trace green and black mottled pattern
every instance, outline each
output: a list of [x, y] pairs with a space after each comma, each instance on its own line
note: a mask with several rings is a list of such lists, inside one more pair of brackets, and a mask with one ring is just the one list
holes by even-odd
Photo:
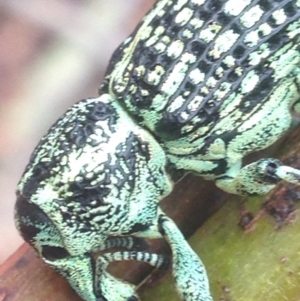
[[[173, 160], [180, 168], [185, 167], [182, 158], [186, 158], [212, 162], [215, 168], [206, 170], [200, 167], [198, 173], [212, 175], [224, 173], [234, 163], [250, 152], [262, 149], [274, 142], [289, 126], [290, 120], [288, 111], [298, 100], [299, 78], [299, 19], [300, 15], [299, 2], [290, 0], [280, 1], [221, 1], [196, 1], [158, 1], [155, 15], [152, 10], [144, 19], [137, 30], [116, 51], [111, 62], [103, 89], [116, 97], [142, 125], [146, 126], [164, 145], [166, 153], [177, 157]], [[281, 112], [283, 120], [271, 116], [275, 109]], [[264, 118], [270, 119], [263, 124], [249, 124]], [[251, 139], [244, 137], [245, 132]]]
[[[36, 148], [18, 186], [15, 213], [16, 226], [24, 239], [32, 245], [42, 260], [62, 274], [85, 301], [139, 301], [135, 286], [111, 275], [106, 271], [110, 261], [135, 260], [160, 268], [167, 266], [170, 262], [166, 257], [149, 251], [143, 239], [164, 238], [170, 245], [172, 252], [172, 271], [178, 293], [184, 301], [212, 301], [205, 269], [201, 261], [187, 243], [177, 227], [159, 208], [159, 201], [172, 191], [174, 175], [193, 172], [215, 181], [216, 185], [226, 191], [244, 196], [266, 194], [281, 180], [300, 185], [300, 171], [272, 158], [265, 158], [244, 166], [241, 161], [249, 153], [266, 148], [280, 138], [290, 126], [293, 112], [300, 113], [299, 91], [300, 83], [300, 0], [158, 0], [133, 33], [114, 53], [98, 98], [83, 100], [74, 105], [55, 123]], [[98, 256], [93, 255], [98, 251], [103, 252]]]
[[[26, 199], [36, 204], [46, 212], [58, 227], [73, 239], [70, 243], [70, 252], [74, 254], [82, 251], [81, 239], [94, 240], [95, 249], [102, 238], [115, 233], [129, 234], [147, 229], [151, 224], [157, 210], [157, 195], [162, 196], [170, 192], [171, 186], [165, 172], [165, 155], [153, 138], [128, 118], [123, 110], [108, 97], [84, 100], [76, 104], [55, 124], [41, 141], [35, 150], [28, 165], [18, 188], [20, 198]], [[139, 218], [132, 223], [129, 217], [131, 203], [137, 202], [140, 194], [146, 195], [154, 193], [155, 197], [139, 208], [137, 206], [135, 214], [141, 213]], [[80, 250], [74, 249], [76, 235]], [[148, 210], [143, 213], [144, 205]], [[87, 248], [91, 249], [90, 242]], [[147, 188], [147, 192], [142, 191]]]

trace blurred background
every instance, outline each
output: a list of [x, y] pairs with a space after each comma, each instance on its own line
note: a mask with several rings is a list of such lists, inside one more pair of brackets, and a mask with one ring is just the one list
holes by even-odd
[[0, 239], [0, 264], [21, 245], [22, 241], [14, 226], [13, 213], [16, 186], [34, 148], [46, 131], [69, 106], [81, 99], [97, 95], [97, 90], [103, 78], [106, 67], [113, 51], [130, 33], [156, 0], [53, 0], [49, 1], [41, 0], [1, 0], [0, 5]]

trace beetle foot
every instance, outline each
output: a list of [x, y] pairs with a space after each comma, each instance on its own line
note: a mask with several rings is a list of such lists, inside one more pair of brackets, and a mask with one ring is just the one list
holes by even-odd
[[293, 184], [300, 184], [300, 170], [287, 166], [279, 166], [276, 171], [276, 175], [281, 179]]

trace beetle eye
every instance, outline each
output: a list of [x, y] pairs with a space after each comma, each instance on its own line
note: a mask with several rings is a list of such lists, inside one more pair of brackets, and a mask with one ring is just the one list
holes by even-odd
[[68, 252], [63, 248], [60, 247], [44, 246], [42, 248], [42, 256], [46, 259], [51, 261], [65, 258], [69, 256], [70, 256]]

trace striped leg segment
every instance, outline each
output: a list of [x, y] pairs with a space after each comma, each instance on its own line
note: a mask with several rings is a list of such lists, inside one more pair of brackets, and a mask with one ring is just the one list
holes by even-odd
[[138, 251], [148, 249], [148, 245], [145, 239], [137, 237], [129, 236], [126, 236], [122, 237], [111, 237], [105, 240], [100, 246], [93, 250], [93, 252], [101, 251], [106, 250], [112, 248], [125, 248], [130, 250], [133, 249]]
[[[135, 290], [135, 286], [113, 276], [106, 271], [107, 267], [111, 262], [133, 260], [147, 263], [155, 267], [164, 268], [169, 265], [169, 261], [162, 255], [145, 252], [137, 251], [120, 251], [118, 252], [106, 253], [100, 256], [96, 259], [95, 268], [95, 290], [97, 294], [102, 296], [106, 298], [102, 301], [111, 301], [137, 301], [139, 300]], [[102, 299], [96, 300], [101, 301]]]
[[120, 252], [106, 253], [102, 255], [101, 255], [108, 263], [116, 261], [125, 261], [132, 260], [146, 263], [154, 267], [162, 269], [166, 269], [169, 267], [170, 263], [169, 259], [165, 256], [164, 255], [146, 252], [138, 251], [118, 251]]

